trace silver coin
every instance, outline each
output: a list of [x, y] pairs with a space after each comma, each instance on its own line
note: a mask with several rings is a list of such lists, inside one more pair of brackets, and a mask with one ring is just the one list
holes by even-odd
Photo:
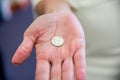
[[53, 45], [58, 47], [63, 45], [64, 43], [64, 39], [60, 36], [54, 36], [51, 41], [51, 42]]

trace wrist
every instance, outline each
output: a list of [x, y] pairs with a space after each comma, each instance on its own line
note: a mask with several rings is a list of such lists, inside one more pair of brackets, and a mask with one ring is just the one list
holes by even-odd
[[46, 0], [47, 1], [45, 7], [45, 13], [58, 12], [62, 12], [60, 11], [65, 12], [70, 11], [70, 6], [67, 4], [68, 3], [62, 0], [54, 0], [51, 2], [50, 3]]
[[70, 7], [68, 3], [62, 0], [50, 0], [52, 1], [46, 0], [45, 0], [41, 1], [41, 2], [37, 4], [36, 9], [37, 14], [40, 15], [49, 13], [58, 12], [71, 12], [71, 11]]

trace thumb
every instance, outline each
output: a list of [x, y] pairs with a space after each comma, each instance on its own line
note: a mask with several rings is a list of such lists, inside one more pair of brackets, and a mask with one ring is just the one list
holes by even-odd
[[19, 65], [20, 64], [21, 64], [29, 57], [33, 47], [34, 42], [28, 37], [24, 37], [24, 38], [21, 44], [16, 51], [12, 59], [12, 63], [15, 64]]

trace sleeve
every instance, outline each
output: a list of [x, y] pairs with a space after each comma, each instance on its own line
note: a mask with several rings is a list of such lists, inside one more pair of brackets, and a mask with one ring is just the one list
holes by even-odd
[[73, 9], [78, 10], [81, 8], [89, 7], [98, 5], [98, 4], [107, 2], [109, 0], [67, 0], [67, 1], [71, 6]]
[[34, 7], [41, 1], [43, 0], [31, 0], [32, 6]]
[[68, 4], [70, 4], [71, 7], [76, 10], [80, 7], [80, 4], [81, 0], [67, 0]]
[[38, 3], [42, 1], [43, 0], [31, 0], [32, 7], [33, 17], [36, 18], [37, 16], [37, 12], [36, 14], [35, 8]]

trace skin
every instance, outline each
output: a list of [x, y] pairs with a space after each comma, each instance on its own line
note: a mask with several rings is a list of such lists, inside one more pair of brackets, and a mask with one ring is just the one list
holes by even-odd
[[[34, 47], [36, 51], [36, 76], [35, 80], [74, 80], [74, 77], [76, 77], [76, 80], [85, 80], [85, 66], [86, 68], [85, 59], [85, 38], [84, 33], [82, 27], [79, 22], [75, 15], [70, 11], [65, 9], [68, 9], [64, 7], [65, 10], [61, 10], [62, 8], [57, 11], [51, 12], [38, 17], [28, 28], [26, 31], [25, 31], [23, 40], [21, 44], [16, 51], [14, 57], [13, 55], [12, 63], [17, 65], [21, 64], [29, 57], [31, 52], [33, 48]], [[55, 47], [55, 46], [51, 44], [51, 39], [55, 36], [62, 36], [64, 39], [64, 43], [63, 45], [59, 47]]]

